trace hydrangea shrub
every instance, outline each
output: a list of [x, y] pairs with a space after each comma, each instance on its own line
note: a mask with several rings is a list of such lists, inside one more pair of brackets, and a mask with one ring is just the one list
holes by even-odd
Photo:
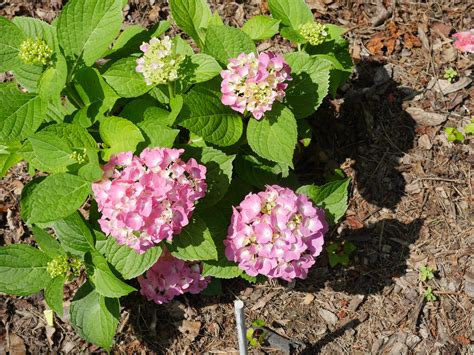
[[[305, 149], [312, 137], [310, 121], [326, 96], [335, 94], [353, 70], [342, 27], [315, 22], [312, 13], [303, 0], [268, 0], [270, 14], [252, 17], [241, 29], [226, 25], [217, 13], [213, 14], [205, 0], [169, 0], [173, 21], [191, 40], [167, 34], [171, 22], [163, 20], [148, 29], [138, 26], [122, 27], [124, 0], [70, 0], [52, 25], [34, 18], [18, 17], [10, 21], [0, 17], [0, 71], [13, 73], [13, 81], [0, 84], [0, 172], [3, 177], [14, 164], [25, 160], [33, 180], [23, 189], [20, 205], [22, 219], [32, 231], [36, 245], [16, 244], [0, 247], [0, 292], [24, 297], [42, 291], [49, 307], [62, 316], [64, 284], [74, 279], [86, 280], [71, 300], [70, 319], [79, 336], [109, 351], [120, 317], [120, 298], [138, 290], [150, 301], [161, 304], [185, 293], [198, 294], [213, 280], [241, 277], [253, 281], [257, 275], [289, 281], [305, 278], [321, 252], [328, 226], [338, 222], [347, 208], [349, 178], [340, 176], [321, 186], [299, 184], [294, 171], [295, 152]], [[272, 48], [265, 52], [257, 51], [258, 42], [280, 36], [292, 42], [285, 52]]]

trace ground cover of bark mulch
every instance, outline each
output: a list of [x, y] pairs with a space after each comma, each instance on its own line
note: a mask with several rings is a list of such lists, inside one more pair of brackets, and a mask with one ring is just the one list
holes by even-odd
[[[349, 210], [344, 220], [328, 234], [328, 240], [350, 240], [357, 248], [348, 267], [331, 268], [323, 256], [306, 279], [291, 285], [275, 282], [252, 285], [238, 279], [224, 282], [223, 295], [216, 297], [188, 296], [159, 307], [133, 294], [124, 300], [114, 353], [235, 353], [237, 346], [235, 337], [232, 302], [237, 296], [245, 302], [247, 322], [262, 318], [276, 333], [306, 344], [302, 354], [335, 353], [406, 354], [411, 353], [465, 354], [474, 352], [474, 280], [473, 175], [474, 153], [473, 138], [455, 144], [447, 140], [443, 127], [464, 127], [473, 115], [473, 56], [460, 54], [451, 46], [450, 33], [471, 28], [474, 6], [469, 0], [428, 0], [423, 2], [402, 0], [368, 1], [306, 0], [319, 21], [345, 25], [356, 68], [355, 74], [335, 99], [328, 99], [311, 120], [316, 133], [310, 148], [299, 157], [297, 166], [301, 180], [320, 182], [337, 166], [353, 177]], [[43, 318], [44, 302], [40, 294], [29, 298], [0, 296], [0, 353], [91, 352], [100, 350], [76, 336], [65, 318], [48, 327]], [[0, 244], [31, 241], [26, 227], [19, 221], [18, 197], [28, 178], [21, 163], [2, 182], [0, 188]], [[212, 5], [229, 24], [241, 26], [245, 19], [257, 14], [268, 14], [265, 0], [212, 0]], [[62, 0], [42, 1], [0, 1], [0, 16], [28, 15], [51, 21], [62, 6]], [[127, 23], [151, 24], [170, 15], [165, 0], [131, 0], [125, 11]], [[434, 279], [424, 285], [419, 279], [419, 268], [426, 265], [436, 270]], [[444, 69], [455, 68], [459, 74], [458, 80], [452, 84], [443, 79]], [[422, 294], [428, 284], [438, 300], [426, 302]], [[285, 42], [277, 40], [261, 46], [285, 48]], [[276, 349], [260, 348], [251, 352], [278, 354]], [[78, 285], [70, 283], [65, 296], [72, 296]]]

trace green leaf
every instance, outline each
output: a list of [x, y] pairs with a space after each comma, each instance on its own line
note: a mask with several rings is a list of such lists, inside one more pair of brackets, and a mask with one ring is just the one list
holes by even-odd
[[344, 215], [348, 207], [348, 187], [351, 180], [349, 177], [344, 179], [340, 179], [329, 182], [321, 186], [311, 185], [306, 185], [299, 188], [297, 192], [307, 196], [319, 207], [325, 209], [327, 218], [330, 224], [334, 224], [338, 222], [340, 218]]
[[120, 315], [120, 309], [119, 300], [115, 298], [108, 298], [101, 295], [97, 292], [89, 282], [86, 282], [76, 293], [72, 302], [70, 312], [71, 318], [71, 322], [78, 334], [86, 340], [109, 350], [112, 345], [113, 338], [117, 327]]
[[182, 232], [178, 235], [173, 237], [173, 242], [168, 247], [171, 253], [176, 257], [183, 260], [217, 260], [217, 251], [216, 246], [208, 229], [204, 221], [196, 216], [193, 216], [193, 218], [189, 225], [183, 228]]
[[149, 114], [154, 116], [157, 111], [157, 116], [162, 117], [160, 116], [167, 117], [170, 112], [160, 107], [157, 107], [159, 104], [155, 99], [145, 94], [144, 96], [130, 101], [125, 105], [119, 115], [119, 116], [127, 119], [134, 123], [137, 123], [144, 120], [149, 111], [155, 111]]
[[126, 280], [134, 278], [142, 274], [156, 263], [162, 252], [160, 245], [147, 250], [144, 254], [138, 254], [136, 251], [125, 245], [119, 245], [114, 238], [109, 237], [103, 247], [98, 250], [104, 254], [107, 260]]
[[350, 54], [347, 48], [339, 49], [339, 50], [333, 54], [321, 55], [315, 55], [315, 57], [326, 60], [330, 62], [332, 66], [330, 70], [330, 82], [329, 91], [333, 97], [336, 95], [337, 89], [343, 85], [347, 80], [350, 76], [353, 68], [352, 61]]
[[25, 37], [24, 33], [14, 24], [3, 17], [0, 17], [0, 72], [3, 72], [15, 69], [21, 62], [18, 57], [19, 48]]
[[243, 125], [241, 117], [231, 109], [223, 105], [220, 100], [219, 93], [211, 91], [205, 88], [196, 86], [184, 98], [185, 105], [177, 121], [179, 125], [188, 129], [208, 142], [221, 146], [228, 146], [234, 144], [240, 139], [243, 129]]
[[56, 56], [56, 60], [53, 66], [48, 67], [42, 74], [39, 80], [38, 85], [38, 92], [41, 97], [45, 99], [51, 99], [49, 98], [59, 97], [66, 83], [67, 75], [67, 64], [65, 58], [61, 54], [57, 53]]
[[162, 104], [165, 105], [169, 104], [169, 97], [168, 88], [167, 86], [162, 84], [163, 85], [158, 85], [154, 87], [150, 90], [148, 94]]
[[67, 166], [76, 163], [71, 157], [72, 150], [66, 142], [51, 132], [43, 132], [41, 131], [28, 138], [32, 145], [33, 152], [40, 163], [47, 167], [46, 171], [61, 171], [65, 172]]
[[223, 198], [227, 191], [231, 182], [232, 176], [233, 165], [232, 165], [235, 155], [227, 155], [220, 150], [208, 147], [201, 148], [187, 147], [186, 150], [186, 157], [193, 157], [201, 164], [205, 165], [207, 169], [206, 176], [207, 189], [205, 198], [199, 202], [199, 205], [208, 207], [214, 205]]
[[[146, 28], [140, 25], [130, 25], [123, 30], [117, 38], [113, 44], [112, 48], [107, 52], [106, 56], [115, 58], [124, 57], [139, 51], [139, 47], [141, 43], [145, 41], [147, 31]], [[123, 51], [118, 55], [117, 51]]]
[[16, 87], [15, 83], [7, 83], [5, 84], [0, 84], [0, 141], [5, 142], [10, 142], [18, 140], [22, 140], [37, 130], [42, 122], [47, 108], [47, 103], [43, 101], [40, 97], [32, 94], [21, 93]]
[[222, 69], [218, 62], [212, 57], [202, 53], [191, 55], [186, 57], [180, 68], [180, 81], [189, 86], [194, 83], [199, 83], [207, 81], [219, 75]]
[[139, 143], [145, 140], [138, 127], [128, 120], [119, 117], [109, 116], [104, 119], [100, 124], [99, 131], [102, 139], [110, 148], [102, 150], [102, 158], [107, 161], [109, 160], [111, 155], [121, 152], [125, 152], [130, 151], [134, 152], [138, 144]]
[[297, 126], [295, 118], [290, 110], [281, 104], [274, 104], [272, 110], [265, 115], [263, 119], [259, 121], [254, 119], [250, 119], [247, 129], [247, 136], [248, 142], [252, 150], [260, 156], [266, 159], [293, 167], [293, 155], [297, 140]]
[[152, 86], [148, 86], [145, 81], [143, 75], [136, 72], [136, 57], [126, 57], [128, 58], [123, 58], [113, 63], [106, 71], [103, 75], [107, 83], [122, 97], [130, 98], [140, 96], [144, 94], [150, 90]]
[[166, 126], [163, 126], [157, 123], [150, 119], [138, 123], [137, 125], [140, 129], [145, 137], [145, 141], [143, 142], [143, 146], [151, 148], [154, 147], [172, 147], [176, 138], [179, 133], [179, 129], [173, 129]]
[[104, 80], [96, 68], [84, 68], [76, 72], [74, 79], [74, 86], [83, 103], [90, 108], [95, 108], [93, 112], [88, 113], [88, 116], [93, 119], [99, 114], [103, 114], [107, 111], [112, 108], [119, 96], [115, 92]]
[[17, 152], [21, 147], [21, 143], [17, 141], [12, 142], [5, 145], [0, 143], [0, 178], [6, 175], [9, 169], [17, 163], [23, 159]]
[[307, 40], [301, 35], [299, 31], [294, 29], [290, 27], [285, 26], [280, 28], [280, 35], [284, 38], [289, 40], [290, 41], [301, 44], [303, 43], [307, 43]]
[[246, 33], [251, 39], [255, 41], [269, 39], [273, 37], [278, 32], [280, 21], [267, 16], [254, 16], [247, 21], [242, 28], [242, 31]]
[[112, 48], [106, 55], [108, 58], [115, 59], [123, 58], [140, 51], [139, 47], [144, 42], [148, 42], [153, 37], [159, 37], [163, 33], [169, 29], [170, 25], [169, 21], [160, 21], [148, 31], [143, 27], [139, 25], [132, 25], [124, 29], [114, 43]]
[[212, 56], [223, 64], [227, 64], [229, 59], [237, 57], [240, 53], [249, 53], [253, 52], [256, 53], [256, 48], [252, 39], [243, 31], [234, 27], [226, 26], [209, 26], [209, 27], [206, 33], [206, 43], [204, 48], [204, 52]]
[[37, 243], [42, 251], [48, 256], [53, 259], [58, 256], [62, 256], [66, 255], [65, 251], [62, 248], [59, 242], [51, 235], [42, 229], [37, 226], [33, 226], [32, 229], [36, 243]]
[[53, 222], [53, 228], [64, 249], [72, 254], [82, 256], [87, 252], [94, 249], [94, 237], [86, 222], [82, 216], [78, 211], [76, 211], [64, 219]]
[[193, 49], [191, 46], [186, 40], [182, 39], [180, 35], [178, 35], [174, 37], [173, 36], [172, 40], [174, 51], [176, 54], [184, 56], [191, 56], [195, 54]]
[[77, 174], [87, 180], [87, 181], [94, 182], [101, 179], [103, 175], [103, 171], [100, 164], [97, 152], [93, 149], [87, 148], [86, 153], [88, 162], [84, 165], [80, 166], [77, 171]]
[[212, 15], [206, 0], [169, 0], [172, 16], [178, 26], [192, 38], [200, 48], [203, 48], [206, 38], [205, 30]]
[[330, 71], [332, 67], [331, 63], [326, 60], [309, 56], [306, 52], [296, 52], [285, 55], [285, 59], [292, 69], [292, 76], [293, 80], [289, 82], [286, 92], [285, 102], [297, 118], [304, 118], [312, 114], [319, 107], [323, 100], [328, 95], [329, 85]]
[[280, 165], [250, 154], [240, 154], [236, 160], [236, 165], [235, 167], [237, 175], [248, 184], [255, 186], [263, 190], [267, 184], [268, 185], [278, 184], [282, 179], [282, 169]]
[[41, 182], [46, 178], [44, 177], [38, 177], [26, 184], [23, 189], [21, 193], [20, 202], [20, 215], [23, 221], [28, 221], [31, 215], [32, 197], [33, 192], [39, 184]]
[[36, 39], [40, 39], [44, 40], [49, 47], [57, 53], [58, 51], [58, 43], [56, 31], [56, 28], [48, 23], [36, 18], [20, 16], [16, 16], [12, 21], [13, 23], [21, 29], [26, 37]]
[[38, 93], [38, 81], [40, 80], [43, 70], [43, 64], [26, 64], [21, 62], [13, 71], [14, 76], [16, 81], [25, 89], [30, 93]]
[[215, 261], [202, 261], [203, 269], [202, 276], [209, 276], [224, 279], [229, 279], [237, 277], [242, 274], [242, 270], [234, 263], [230, 261], [224, 260], [219, 262]]
[[[115, 276], [104, 257], [96, 251], [92, 251], [86, 255], [86, 263], [92, 262], [93, 268], [93, 274], [89, 275], [89, 279], [94, 285], [97, 292], [103, 296], [117, 298], [124, 296], [136, 290], [136, 289], [125, 283]], [[91, 256], [91, 260], [89, 260], [89, 255]]]
[[28, 223], [51, 222], [66, 217], [81, 207], [91, 190], [91, 183], [78, 176], [65, 173], [59, 173], [45, 178], [34, 190], [31, 197], [31, 213]]
[[271, 13], [274, 18], [280, 20], [283, 25], [291, 27], [296, 30], [297, 30], [300, 25], [310, 22], [313, 22], [313, 15], [304, 0], [268, 0], [268, 6]]
[[219, 11], [214, 11], [214, 12], [208, 23], [208, 26], [217, 25], [215, 26], [220, 26], [224, 25], [224, 23], [218, 12]]
[[54, 311], [62, 318], [63, 312], [63, 305], [64, 289], [64, 285], [66, 278], [64, 275], [60, 275], [51, 280], [44, 290], [44, 297], [46, 302], [50, 308]]
[[67, 172], [66, 166], [78, 163], [71, 157], [71, 153], [77, 149], [82, 155], [84, 147], [93, 151], [97, 151], [97, 144], [92, 136], [83, 128], [75, 124], [62, 123], [48, 126], [27, 139], [31, 142], [32, 150], [36, 159], [35, 162], [39, 163], [43, 170], [54, 172]]
[[46, 254], [39, 250], [30, 246], [22, 244], [12, 244], [12, 245], [0, 247], [0, 292], [10, 294], [21, 296], [25, 296], [33, 294], [40, 291], [49, 282], [50, 278], [47, 268], [47, 263], [51, 260]]
[[107, 51], [109, 45], [120, 31], [122, 20], [122, 11], [121, 0], [70, 0], [63, 9], [57, 21], [57, 31], [59, 42], [67, 59], [70, 60], [80, 58], [84, 61], [85, 65], [90, 66]]

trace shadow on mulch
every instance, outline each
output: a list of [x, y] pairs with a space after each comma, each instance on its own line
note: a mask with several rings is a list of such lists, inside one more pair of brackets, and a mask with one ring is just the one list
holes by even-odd
[[[357, 77], [350, 85], [344, 96], [344, 102], [339, 108], [326, 106], [318, 112], [318, 117], [312, 122], [315, 133], [315, 138], [310, 150], [302, 158], [304, 171], [311, 171], [311, 175], [322, 179], [349, 159], [354, 172], [353, 183], [364, 200], [379, 207], [395, 210], [397, 205], [405, 194], [405, 182], [399, 167], [401, 159], [412, 147], [415, 134], [415, 122], [410, 115], [403, 110], [402, 102], [414, 97], [417, 93], [409, 88], [400, 88], [382, 63], [363, 61], [356, 66]], [[336, 268], [329, 272], [327, 268], [313, 269], [308, 279], [297, 284], [297, 290], [313, 292], [326, 285], [337, 291], [365, 295], [376, 294], [392, 284], [394, 278], [404, 275], [406, 268], [406, 262], [410, 253], [409, 247], [418, 239], [423, 220], [415, 219], [408, 224], [392, 219], [384, 219], [374, 224], [358, 229], [346, 229], [341, 232], [338, 241], [351, 241], [357, 248], [356, 256], [349, 268]], [[317, 354], [324, 346], [360, 323], [359, 319], [354, 319], [332, 332], [327, 334], [314, 344], [309, 344], [303, 354]], [[303, 177], [310, 176], [304, 173]]]

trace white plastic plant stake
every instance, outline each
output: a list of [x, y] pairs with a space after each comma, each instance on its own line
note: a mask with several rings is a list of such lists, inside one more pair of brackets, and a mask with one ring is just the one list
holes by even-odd
[[247, 346], [246, 335], [245, 318], [243, 309], [244, 305], [243, 301], [239, 300], [234, 301], [234, 306], [236, 321], [237, 332], [239, 345], [239, 355], [247, 355]]

